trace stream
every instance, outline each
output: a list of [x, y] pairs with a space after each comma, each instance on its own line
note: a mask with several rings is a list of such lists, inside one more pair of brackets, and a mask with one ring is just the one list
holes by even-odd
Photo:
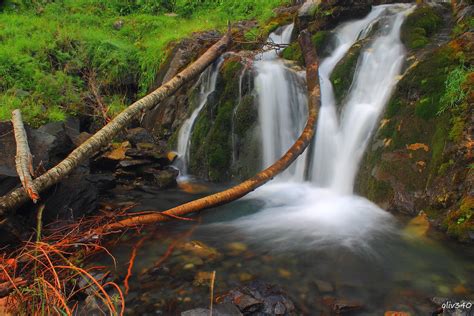
[[[414, 8], [411, 4], [377, 5], [365, 18], [340, 25], [333, 32], [336, 44], [331, 54], [320, 62], [320, 76], [322, 100], [315, 141], [290, 168], [271, 182], [240, 200], [202, 213], [198, 222], [180, 221], [141, 231], [140, 236], [123, 236], [123, 241], [110, 248], [119, 263], [116, 272], [119, 277], [125, 276], [131, 249], [143, 236], [145, 241], [139, 250], [130, 282], [131, 293], [127, 297], [128, 314], [176, 315], [185, 310], [208, 306], [210, 293], [206, 273], [216, 271], [215, 290], [216, 296], [244, 283], [257, 280], [281, 286], [289, 295], [301, 313], [311, 315], [329, 312], [334, 301], [341, 300], [358, 311], [360, 315], [381, 315], [388, 310], [409, 312], [413, 315], [429, 315], [436, 309], [432, 302], [433, 297], [474, 299], [472, 285], [474, 281], [474, 252], [472, 248], [451, 242], [425, 224], [422, 216], [414, 220], [388, 213], [370, 201], [353, 193], [354, 183], [362, 156], [401, 72], [406, 52], [400, 40], [400, 28], [406, 16]], [[254, 79], [262, 141], [262, 167], [268, 167], [288, 149], [301, 132], [306, 119], [306, 94], [303, 72], [293, 71], [278, 55], [278, 51], [268, 51], [256, 57]], [[117, 186], [106, 199], [114, 204], [140, 201], [140, 209], [163, 210], [222, 189], [217, 185], [194, 180], [193, 184], [182, 181], [179, 189], [145, 192]], [[180, 168], [186, 174], [186, 163], [189, 159], [189, 142], [194, 122], [215, 87], [220, 59], [203, 74], [198, 85], [200, 90], [198, 106], [179, 132], [178, 150], [182, 157]], [[355, 42], [367, 38], [359, 58], [351, 87], [341, 104], [336, 103], [330, 79], [331, 72]], [[279, 28], [269, 39], [278, 44], [290, 43], [293, 31], [293, 24]], [[110, 265], [110, 260], [105, 256], [97, 260]]]

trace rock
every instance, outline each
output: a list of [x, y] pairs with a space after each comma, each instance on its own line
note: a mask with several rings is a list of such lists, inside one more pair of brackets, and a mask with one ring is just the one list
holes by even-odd
[[190, 310], [181, 313], [181, 316], [209, 316], [210, 314], [210, 310], [205, 308], [198, 308]]
[[177, 248], [187, 252], [190, 252], [196, 256], [197, 256], [205, 260], [206, 259], [216, 259], [214, 258], [220, 257], [220, 255], [216, 249], [209, 246], [199, 241], [190, 241], [178, 245]]
[[213, 273], [212, 272], [202, 271], [198, 271], [195, 276], [194, 278], [193, 285], [198, 286], [205, 285], [209, 285], [212, 278]]
[[239, 274], [239, 278], [240, 282], [246, 282], [250, 281], [255, 278], [253, 275], [247, 272], [243, 272]]
[[104, 191], [112, 189], [116, 186], [116, 177], [112, 174], [91, 174], [87, 176], [87, 181], [88, 181], [94, 184], [100, 191]]
[[[214, 316], [241, 316], [243, 315], [235, 305], [228, 303], [224, 303], [222, 304], [216, 305], [213, 307], [212, 314]], [[186, 311], [181, 313], [181, 316], [207, 316], [211, 315], [211, 311], [209, 309], [205, 308], [197, 308], [195, 309]]]
[[57, 219], [66, 220], [74, 220], [94, 211], [98, 208], [98, 189], [94, 182], [88, 181], [87, 177], [84, 173], [76, 172], [71, 175], [55, 186], [48, 191], [48, 196], [45, 200], [44, 218], [46, 223]]
[[140, 127], [136, 127], [138, 128], [129, 129], [126, 136], [128, 141], [130, 141], [131, 144], [135, 146], [139, 143], [154, 143], [154, 139], [152, 135], [144, 128]]
[[406, 312], [400, 311], [386, 311], [384, 314], [384, 316], [410, 316], [411, 314]]
[[334, 289], [331, 283], [326, 281], [320, 280], [315, 280], [314, 282], [316, 285], [320, 293], [324, 293], [333, 292], [334, 290]]
[[77, 147], [79, 146], [92, 136], [90, 133], [85, 132], [81, 132], [81, 133], [77, 135], [77, 136], [72, 139], [74, 146]]
[[157, 173], [153, 174], [154, 178], [154, 183], [161, 189], [163, 189], [177, 186], [176, 178], [178, 177], [179, 173], [179, 171], [173, 168], [167, 168], [169, 169], [162, 170]]
[[360, 310], [364, 307], [360, 303], [353, 301], [352, 301], [341, 299], [337, 299], [332, 305], [331, 307], [334, 312], [338, 314], [349, 313]]
[[277, 286], [258, 281], [253, 281], [247, 286], [236, 288], [223, 295], [223, 302], [227, 303], [231, 303], [237, 306], [241, 312], [245, 314], [250, 313], [254, 313], [257, 315], [296, 315], [296, 310], [294, 304], [285, 292]]
[[230, 303], [222, 303], [224, 304], [219, 304], [215, 306], [214, 305], [213, 314], [215, 316], [241, 316], [243, 315], [236, 306]]
[[281, 268], [279, 268], [278, 271], [278, 273], [281, 277], [289, 279], [290, 278], [291, 278], [292, 273], [288, 270]]
[[122, 20], [118, 20], [113, 23], [113, 28], [116, 30], [118, 30], [122, 29], [123, 25], [124, 25], [124, 21]]
[[227, 243], [227, 248], [233, 252], [233, 253], [238, 254], [239, 254], [246, 251], [248, 246], [243, 243], [239, 242], [232, 242], [228, 244]]
[[129, 168], [133, 168], [139, 166], [147, 165], [152, 163], [152, 161], [148, 160], [137, 160], [129, 159], [127, 160], [123, 160], [118, 163], [118, 166], [126, 169]]

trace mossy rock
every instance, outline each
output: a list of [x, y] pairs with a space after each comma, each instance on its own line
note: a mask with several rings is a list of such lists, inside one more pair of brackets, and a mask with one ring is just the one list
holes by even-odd
[[425, 6], [421, 6], [416, 8], [413, 13], [408, 16], [402, 26], [401, 33], [401, 40], [408, 48], [416, 50], [425, 46], [430, 42], [429, 38], [440, 29], [443, 23], [443, 19], [440, 13], [436, 8], [427, 5]]
[[244, 137], [245, 133], [253, 126], [257, 123], [258, 114], [258, 110], [255, 104], [254, 95], [245, 95], [242, 99], [235, 112], [234, 123], [234, 131], [236, 135], [240, 137]]
[[303, 65], [304, 63], [304, 59], [302, 53], [301, 48], [298, 42], [293, 42], [287, 47], [282, 51], [281, 56], [283, 58], [289, 60], [298, 62], [298, 64]]
[[367, 40], [362, 40], [357, 42], [351, 47], [347, 53], [338, 63], [331, 74], [330, 79], [333, 85], [335, 99], [339, 105], [348, 92], [352, 83], [353, 79], [357, 66], [358, 60], [361, 54], [363, 47]]
[[467, 242], [472, 238], [468, 235], [474, 233], [474, 197], [470, 196], [466, 196], [461, 202], [458, 210], [450, 212], [443, 222], [443, 228], [446, 229], [448, 235], [458, 240]]
[[239, 89], [238, 85], [243, 66], [240, 62], [240, 58], [236, 56], [227, 59], [220, 68], [215, 91], [210, 101], [206, 105], [200, 113], [197, 119], [191, 136], [191, 140], [189, 169], [192, 174], [205, 178], [215, 182], [223, 182], [229, 180], [231, 176], [232, 152], [232, 131], [231, 129], [234, 109], [237, 103]]

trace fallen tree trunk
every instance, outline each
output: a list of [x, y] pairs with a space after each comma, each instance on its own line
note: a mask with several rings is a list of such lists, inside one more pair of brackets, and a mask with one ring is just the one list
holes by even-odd
[[32, 178], [33, 172], [32, 160], [32, 156], [29, 148], [27, 136], [24, 126], [21, 113], [19, 109], [17, 109], [12, 112], [12, 122], [14, 130], [14, 135], [16, 143], [16, 153], [15, 160], [16, 170], [22, 184], [23, 188], [26, 192], [28, 197], [35, 203], [39, 199], [39, 195]]
[[108, 231], [118, 230], [129, 227], [133, 227], [165, 221], [168, 221], [181, 216], [231, 202], [244, 196], [267, 182], [286, 169], [307, 147], [310, 143], [314, 135], [317, 116], [320, 105], [320, 90], [318, 72], [318, 58], [308, 31], [303, 31], [300, 35], [299, 40], [305, 58], [306, 66], [306, 74], [308, 89], [308, 118], [303, 132], [289, 150], [277, 161], [272, 165], [251, 178], [227, 190], [177, 206], [166, 211], [139, 215], [130, 217], [117, 222], [108, 224], [95, 230], [94, 234], [101, 234]]
[[[141, 113], [153, 107], [178, 90], [184, 84], [197, 76], [216, 59], [218, 58], [229, 45], [231, 41], [230, 31], [225, 35], [193, 63], [187, 67], [166, 83], [149, 94], [131, 105], [119, 114], [111, 121], [73, 151], [61, 162], [33, 181], [34, 187], [40, 192], [52, 186], [71, 173], [81, 162], [90, 157], [110, 142], [115, 135], [124, 128], [136, 117]], [[28, 200], [28, 195], [23, 188], [18, 188], [0, 199], [0, 217], [10, 211], [16, 209]]]

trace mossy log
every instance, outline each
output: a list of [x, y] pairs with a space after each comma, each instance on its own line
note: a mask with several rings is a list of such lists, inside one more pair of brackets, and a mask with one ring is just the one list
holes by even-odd
[[286, 153], [277, 161], [269, 167], [251, 178], [231, 188], [175, 207], [163, 212], [150, 213], [131, 217], [117, 222], [105, 225], [94, 231], [95, 234], [102, 234], [108, 231], [120, 230], [129, 227], [135, 227], [143, 225], [166, 221], [192, 213], [234, 201], [242, 197], [268, 182], [291, 165], [298, 156], [303, 153], [306, 148], [311, 142], [314, 135], [317, 116], [320, 105], [320, 90], [318, 72], [318, 59], [316, 51], [312, 44], [310, 35], [308, 31], [302, 31], [299, 39], [300, 43], [307, 67], [306, 74], [308, 89], [308, 118], [304, 130], [296, 141]]

